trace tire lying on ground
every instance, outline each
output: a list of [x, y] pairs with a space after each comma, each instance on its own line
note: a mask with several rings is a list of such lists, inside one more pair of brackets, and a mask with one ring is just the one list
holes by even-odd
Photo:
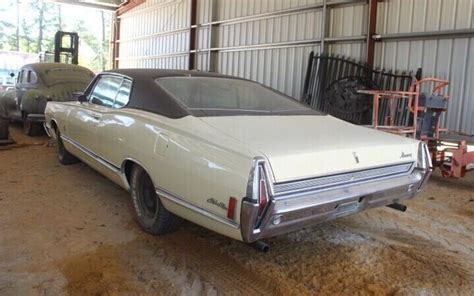
[[29, 114], [25, 113], [23, 115], [23, 128], [24, 134], [34, 137], [34, 136], [38, 136], [43, 134], [43, 129], [40, 123], [36, 122], [34, 122], [28, 119], [28, 115]]
[[4, 118], [0, 117], [0, 140], [5, 140], [9, 139], [9, 120]]

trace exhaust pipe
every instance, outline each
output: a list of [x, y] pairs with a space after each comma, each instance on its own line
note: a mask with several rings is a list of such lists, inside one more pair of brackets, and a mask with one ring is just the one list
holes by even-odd
[[253, 247], [255, 248], [259, 251], [263, 253], [267, 253], [269, 250], [270, 246], [264, 242], [262, 241], [257, 241], [253, 243]]
[[402, 204], [396, 203], [392, 203], [394, 204], [390, 204], [386, 206], [396, 210], [403, 212], [405, 212], [407, 208], [407, 206]]

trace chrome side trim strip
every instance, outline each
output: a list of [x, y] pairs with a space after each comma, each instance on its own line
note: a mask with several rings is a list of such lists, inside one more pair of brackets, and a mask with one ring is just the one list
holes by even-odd
[[75, 147], [104, 166], [108, 168], [117, 174], [121, 174], [121, 168], [116, 166], [112, 163], [101, 157], [93, 152], [87, 148], [83, 146], [74, 140], [66, 136], [62, 135], [61, 134], [61, 139], [75, 146]]
[[193, 211], [216, 221], [224, 224], [227, 226], [237, 229], [239, 228], [239, 225], [234, 221], [229, 220], [215, 214], [206, 209], [204, 209], [185, 200], [160, 187], [156, 187], [156, 192], [159, 196], [163, 197], [172, 202], [179, 205], [189, 209]]
[[401, 164], [351, 172], [302, 180], [274, 184], [274, 190], [276, 196], [284, 194], [295, 193], [305, 191], [310, 191], [330, 187], [366, 181], [370, 181], [379, 179], [390, 176], [395, 176], [409, 174], [412, 170], [414, 166], [413, 162]]

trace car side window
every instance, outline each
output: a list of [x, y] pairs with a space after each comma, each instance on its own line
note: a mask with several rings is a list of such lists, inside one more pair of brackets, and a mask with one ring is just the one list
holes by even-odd
[[31, 84], [35, 84], [37, 81], [37, 76], [35, 72], [30, 70], [28, 72], [27, 83]]
[[21, 82], [22, 84], [26, 84], [27, 82], [27, 70], [21, 70]]
[[100, 77], [98, 81], [94, 87], [89, 97], [89, 101], [90, 103], [108, 107], [112, 107], [120, 87], [122, 83], [123, 78], [115, 76], [109, 76], [105, 75]]
[[113, 107], [116, 108], [121, 108], [127, 105], [129, 101], [130, 94], [132, 82], [128, 79], [124, 79], [116, 97]]
[[17, 75], [17, 79], [16, 83], [19, 84], [21, 84], [22, 78], [22, 71], [19, 71]]

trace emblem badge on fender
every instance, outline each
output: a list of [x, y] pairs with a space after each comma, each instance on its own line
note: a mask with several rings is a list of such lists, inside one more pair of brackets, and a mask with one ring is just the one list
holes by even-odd
[[357, 164], [359, 164], [359, 159], [356, 152], [353, 152], [353, 156]]
[[209, 203], [217, 206], [223, 209], [223, 210], [227, 210], [227, 205], [226, 207], [225, 203], [219, 201], [213, 198], [208, 198], [207, 201]]
[[410, 153], [404, 154], [406, 153], [402, 152], [400, 158], [403, 158], [412, 157], [412, 154]]

